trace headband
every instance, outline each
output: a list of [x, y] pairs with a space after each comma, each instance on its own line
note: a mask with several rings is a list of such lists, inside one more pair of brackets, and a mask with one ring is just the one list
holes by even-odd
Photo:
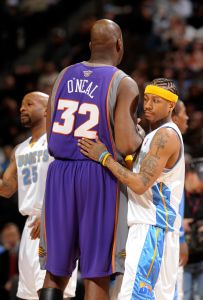
[[170, 91], [160, 87], [153, 85], [147, 85], [145, 89], [144, 94], [151, 94], [159, 96], [165, 99], [166, 100], [173, 102], [175, 102], [175, 104], [178, 100], [178, 96]]

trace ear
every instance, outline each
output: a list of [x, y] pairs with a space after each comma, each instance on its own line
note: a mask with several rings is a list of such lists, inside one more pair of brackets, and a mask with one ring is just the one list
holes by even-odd
[[170, 102], [169, 107], [171, 111], [175, 108], [176, 104], [175, 102]]
[[121, 38], [119, 38], [116, 43], [116, 48], [117, 52], [119, 52], [122, 46], [122, 43]]
[[178, 116], [174, 115], [172, 117], [173, 122], [176, 123], [177, 123], [177, 117]]
[[44, 116], [46, 119], [47, 115], [47, 107], [44, 112]]

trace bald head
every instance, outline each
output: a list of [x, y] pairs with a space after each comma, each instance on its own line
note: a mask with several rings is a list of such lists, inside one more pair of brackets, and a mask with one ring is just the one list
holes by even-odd
[[107, 19], [103, 19], [96, 21], [91, 30], [91, 40], [90, 44], [91, 52], [91, 60], [95, 62], [103, 62], [108, 61], [111, 65], [116, 65], [120, 62], [123, 55], [123, 48], [122, 33], [120, 28], [119, 25], [112, 21]]
[[20, 110], [21, 116], [21, 123], [26, 127], [32, 128], [37, 124], [41, 124], [41, 123], [45, 124], [46, 114], [49, 96], [46, 94], [41, 92], [35, 91], [36, 92], [27, 93], [23, 99]]
[[91, 42], [92, 46], [99, 44], [103, 45], [106, 44], [112, 44], [116, 42], [119, 38], [122, 38], [122, 35], [120, 27], [114, 22], [110, 20], [106, 19], [102, 19], [97, 21], [96, 21], [91, 30]]
[[40, 92], [37, 91], [33, 92], [26, 94], [24, 98], [29, 98], [34, 100], [35, 101], [36, 101], [41, 104], [45, 107], [47, 107], [49, 96], [47, 94]]

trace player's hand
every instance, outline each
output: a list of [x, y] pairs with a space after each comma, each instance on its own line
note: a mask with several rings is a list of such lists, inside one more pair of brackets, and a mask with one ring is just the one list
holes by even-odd
[[32, 228], [31, 231], [30, 236], [32, 240], [36, 239], [40, 237], [40, 218], [36, 218], [28, 227]]
[[185, 266], [187, 264], [189, 256], [189, 251], [188, 246], [186, 242], [182, 243], [180, 245], [179, 263], [180, 266]]
[[191, 231], [191, 225], [194, 221], [194, 219], [190, 218], [185, 218], [183, 221], [183, 226], [184, 230], [186, 233], [190, 233]]
[[106, 147], [97, 137], [96, 142], [95, 142], [86, 138], [83, 138], [78, 140], [78, 145], [80, 148], [81, 153], [95, 161], [99, 161], [99, 158], [102, 153], [108, 149]]
[[197, 174], [198, 173], [193, 172], [189, 172], [186, 174], [185, 183], [185, 187], [187, 192], [192, 193], [201, 193], [202, 189], [202, 185], [203, 185], [201, 181], [201, 180]]

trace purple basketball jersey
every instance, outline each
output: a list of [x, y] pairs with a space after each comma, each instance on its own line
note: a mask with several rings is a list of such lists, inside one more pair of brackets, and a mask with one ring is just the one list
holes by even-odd
[[111, 141], [111, 135], [109, 130], [108, 117], [108, 101], [107, 101], [109, 89], [113, 78], [118, 68], [111, 66], [100, 66], [96, 67], [88, 66], [82, 63], [79, 63], [66, 69], [61, 78], [55, 93], [53, 100], [55, 104], [50, 135], [49, 140], [49, 151], [54, 158], [73, 160], [87, 160], [88, 158], [81, 154], [77, 144], [78, 138], [85, 137], [93, 140], [97, 135], [107, 147], [109, 152], [113, 153], [113, 147]]
[[78, 63], [62, 71], [55, 84], [51, 97], [54, 108], [52, 115], [52, 122], [49, 140], [49, 151], [55, 158], [54, 162], [50, 164], [47, 177], [45, 199], [44, 221], [46, 225], [46, 232], [41, 231], [42, 236], [40, 250], [43, 255], [42, 267], [58, 276], [70, 276], [75, 266], [76, 259], [80, 259], [81, 277], [86, 278], [93, 278], [111, 275], [115, 269], [115, 229], [117, 218], [119, 188], [117, 179], [105, 168], [81, 154], [77, 142], [78, 138], [83, 137], [93, 139], [97, 136], [106, 144], [108, 151], [117, 156], [113, 139], [114, 129], [114, 115], [117, 91], [120, 80], [127, 75], [113, 66], [88, 66], [83, 63]]

